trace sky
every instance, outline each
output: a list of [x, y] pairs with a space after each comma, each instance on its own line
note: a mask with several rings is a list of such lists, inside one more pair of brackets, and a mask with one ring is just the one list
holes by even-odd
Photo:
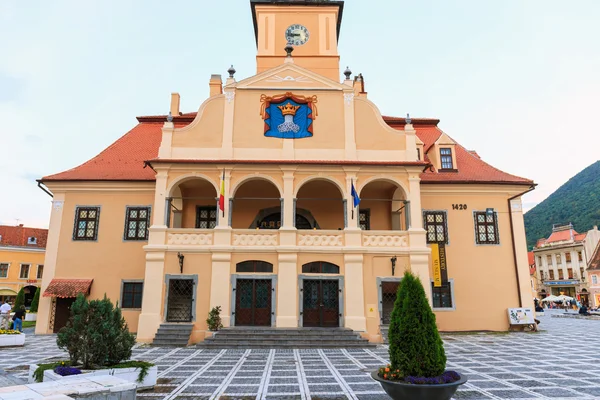
[[[355, 74], [363, 73], [369, 97], [385, 115], [440, 118], [440, 128], [465, 147], [476, 150], [485, 161], [507, 172], [535, 180], [539, 187], [523, 198], [525, 209], [533, 207], [579, 171], [598, 160], [600, 100], [600, 0], [512, 0], [492, 1], [470, 0], [346, 0], [340, 38], [341, 72], [348, 65]], [[52, 199], [37, 187], [36, 179], [74, 167], [92, 158], [137, 124], [136, 116], [168, 113], [171, 92], [180, 92], [182, 112], [196, 111], [208, 95], [210, 74], [223, 74], [233, 63], [239, 80], [256, 74], [255, 43], [249, 0], [197, 0], [165, 2], [156, 0], [20, 1], [0, 0], [0, 224], [48, 227]]]

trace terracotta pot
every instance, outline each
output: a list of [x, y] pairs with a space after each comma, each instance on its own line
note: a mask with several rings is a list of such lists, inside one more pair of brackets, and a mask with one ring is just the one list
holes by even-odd
[[371, 373], [372, 378], [380, 383], [385, 392], [394, 400], [450, 400], [459, 386], [467, 382], [467, 377], [461, 374], [459, 380], [453, 383], [430, 385], [432, 384], [411, 384], [399, 382], [395, 382], [382, 379], [378, 375], [378, 369]]

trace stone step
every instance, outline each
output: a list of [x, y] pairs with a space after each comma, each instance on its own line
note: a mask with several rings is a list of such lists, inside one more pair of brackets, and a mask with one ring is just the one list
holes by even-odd
[[337, 340], [347, 341], [358, 340], [367, 340], [362, 338], [358, 335], [348, 335], [340, 336], [326, 335], [322, 336], [310, 335], [281, 335], [277, 334], [257, 335], [224, 335], [216, 334], [215, 336], [207, 338], [209, 340], [225, 341], [236, 340], [249, 340], [253, 341], [268, 340], [306, 340], [319, 341], [328, 340], [332, 341]]
[[168, 338], [177, 339], [188, 340], [190, 336], [190, 333], [166, 333], [158, 331], [154, 338], [170, 339]]
[[325, 349], [348, 348], [376, 348], [377, 344], [367, 343], [358, 343], [354, 342], [344, 343], [337, 343], [332, 345], [328, 344], [301, 344], [297, 343], [287, 344], [283, 344], [279, 343], [275, 345], [253, 343], [251, 344], [233, 344], [229, 343], [225, 344], [219, 343], [207, 343], [203, 342], [196, 345], [198, 347], [216, 349]]
[[153, 345], [164, 346], [182, 347], [188, 345], [193, 326], [192, 324], [163, 323], [160, 326], [153, 341]]
[[215, 333], [218, 335], [226, 336], [249, 335], [274, 335], [297, 336], [355, 336], [358, 334], [351, 330], [340, 330], [336, 329], [318, 330], [311, 330], [297, 329], [293, 330], [281, 329], [266, 329], [262, 330], [246, 329], [222, 329]]
[[153, 341], [152, 345], [163, 346], [187, 346], [189, 340], [187, 339], [182, 339], [184, 340], [179, 339], [165, 338], [155, 338]]
[[325, 339], [317, 340], [313, 339], [307, 340], [298, 339], [288, 340], [274, 340], [264, 339], [252, 340], [248, 339], [230, 340], [215, 340], [211, 338], [208, 338], [204, 341], [208, 343], [231, 344], [241, 345], [244, 344], [263, 344], [267, 345], [290, 344], [315, 345], [313, 346], [328, 345], [337, 345], [341, 347], [346, 344], [350, 343], [357, 344], [361, 344], [368, 343], [368, 340], [364, 339], [346, 340], [331, 340]]
[[172, 331], [189, 331], [191, 332], [193, 328], [193, 324], [162, 324], [159, 326], [159, 330]]

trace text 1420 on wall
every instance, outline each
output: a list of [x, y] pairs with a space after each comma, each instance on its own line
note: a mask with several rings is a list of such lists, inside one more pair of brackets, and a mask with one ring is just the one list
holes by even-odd
[[467, 210], [467, 204], [452, 204], [452, 210]]

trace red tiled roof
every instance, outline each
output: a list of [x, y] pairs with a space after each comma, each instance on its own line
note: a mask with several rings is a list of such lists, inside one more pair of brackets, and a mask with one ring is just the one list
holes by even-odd
[[93, 280], [91, 279], [52, 279], [52, 280], [44, 292], [43, 297], [50, 297], [69, 298], [76, 297], [80, 293], [84, 294], [88, 293]]
[[529, 252], [528, 253], [528, 260], [529, 264], [527, 265], [531, 266], [535, 264], [535, 257], [533, 252], [531, 251]]
[[[139, 124], [134, 128], [94, 158], [79, 166], [64, 172], [44, 177], [42, 181], [155, 181], [155, 175], [151, 168], [144, 168], [146, 160], [156, 160], [162, 136], [161, 129], [166, 116], [137, 117]], [[456, 144], [457, 172], [439, 172], [428, 170], [420, 176], [423, 183], [501, 183], [533, 185], [532, 181], [503, 172], [491, 166], [461, 146]], [[436, 126], [440, 121], [436, 119], [414, 118], [412, 123], [417, 131], [417, 135], [424, 144], [425, 152], [432, 146], [443, 132]], [[173, 118], [176, 127], [184, 126], [192, 122], [197, 113], [185, 113]], [[400, 130], [404, 128], [406, 118], [387, 117], [383, 118], [390, 126]], [[265, 161], [259, 162], [280, 162], [275, 160]], [[294, 163], [303, 163], [302, 160]], [[428, 162], [427, 155], [424, 160]], [[424, 163], [412, 163], [418, 165]]]
[[[48, 231], [47, 229], [34, 228], [24, 227], [23, 225], [15, 226], [0, 225], [0, 246], [9, 246], [44, 249], [46, 246]], [[36, 238], [36, 244], [28, 244], [28, 237], [32, 237]]]

